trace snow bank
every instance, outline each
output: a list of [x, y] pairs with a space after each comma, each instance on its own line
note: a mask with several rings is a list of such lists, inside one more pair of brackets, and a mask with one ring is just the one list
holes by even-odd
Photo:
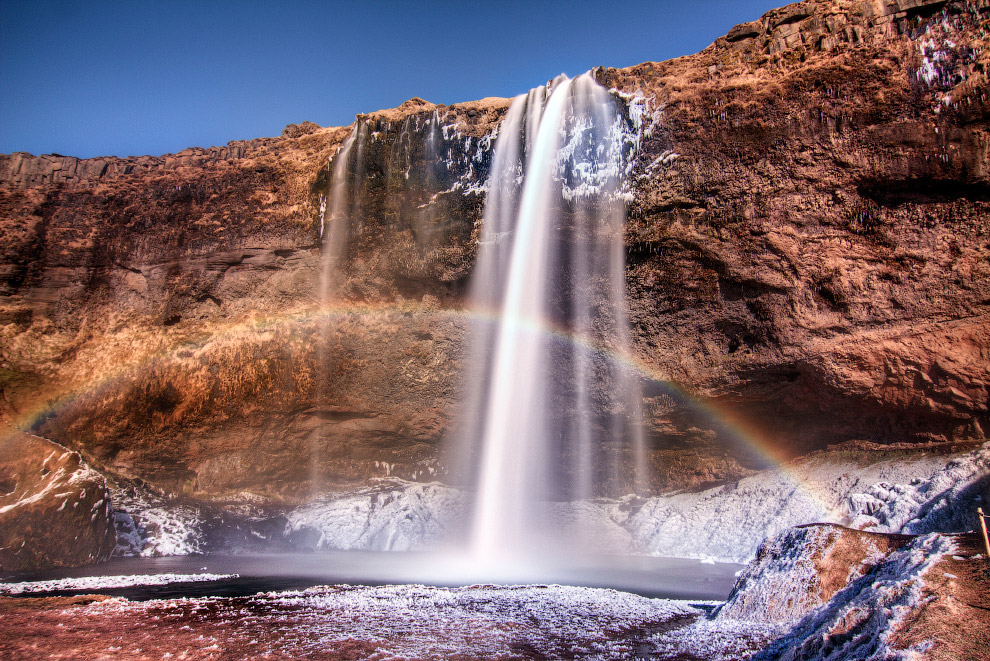
[[99, 576], [82, 577], [28, 582], [0, 583], [0, 594], [12, 595], [61, 591], [103, 590], [107, 589], [180, 583], [215, 581], [237, 578], [238, 574], [213, 574], [209, 573], [191, 574], [182, 574], [166, 573], [164, 574], [141, 575]]
[[866, 573], [890, 551], [890, 541], [886, 537], [846, 529], [832, 525], [813, 525], [788, 529], [760, 546], [756, 559], [743, 571], [727, 601], [717, 611], [717, 618], [774, 624], [795, 622], [823, 604], [850, 581]]
[[630, 496], [608, 507], [611, 517], [629, 531], [641, 550], [655, 555], [746, 563], [754, 557], [762, 541], [790, 527], [816, 522], [834, 523], [869, 531], [918, 534], [931, 531], [958, 532], [969, 530], [975, 524], [967, 517], [990, 484], [990, 443], [958, 457], [931, 455], [908, 459], [886, 460], [866, 465], [816, 458], [807, 459], [780, 471], [763, 471], [733, 484], [696, 493], [684, 493], [641, 500]]
[[909, 534], [922, 534], [932, 532], [961, 532], [969, 530], [977, 523], [972, 513], [990, 488], [990, 445], [985, 445], [980, 450], [950, 461], [927, 479], [915, 479], [908, 483], [882, 482], [872, 485], [863, 492], [851, 496], [846, 500], [848, 527], [879, 532], [901, 532]]
[[[837, 461], [824, 455], [799, 461], [783, 470], [767, 470], [723, 487], [644, 499], [632, 496], [613, 501], [601, 500], [554, 504], [551, 511], [562, 526], [584, 526], [606, 553], [644, 553], [657, 556], [744, 563], [753, 559], [762, 542], [792, 527], [812, 523], [833, 523], [865, 531], [914, 534], [967, 531], [976, 524], [970, 515], [990, 487], [990, 442], [968, 454], [953, 456], [931, 454], [871, 462]], [[273, 535], [281, 545], [298, 550], [424, 550], [448, 540], [464, 523], [466, 496], [459, 490], [436, 482], [423, 483], [387, 478], [353, 492], [326, 496], [288, 513], [283, 535]], [[113, 490], [114, 516], [118, 532], [118, 555], [177, 555], [204, 552], [206, 545], [202, 511], [140, 489]]]
[[[783, 660], [812, 659], [827, 661], [898, 659], [912, 658], [913, 649], [895, 649], [896, 634], [905, 629], [917, 608], [925, 604], [924, 574], [956, 548], [951, 538], [936, 533], [912, 539], [874, 535], [827, 524], [790, 529], [763, 544], [756, 560], [743, 572], [730, 598], [710, 616], [653, 637], [654, 654], [666, 658]], [[900, 549], [890, 550], [893, 544], [903, 544]]]
[[814, 658], [826, 661], [852, 659], [871, 660], [909, 658], [913, 650], [893, 649], [894, 635], [905, 627], [907, 615], [924, 603], [924, 576], [930, 568], [956, 549], [950, 537], [933, 533], [919, 538], [899, 551], [893, 552], [870, 573], [852, 582], [824, 605], [810, 613], [788, 632], [753, 659], [779, 659], [783, 661]]
[[289, 513], [285, 535], [298, 545], [318, 550], [358, 550], [397, 551], [418, 550], [443, 541], [462, 516], [464, 504], [463, 493], [439, 483], [413, 483], [395, 479], [379, 480], [374, 486], [351, 493], [326, 497]]

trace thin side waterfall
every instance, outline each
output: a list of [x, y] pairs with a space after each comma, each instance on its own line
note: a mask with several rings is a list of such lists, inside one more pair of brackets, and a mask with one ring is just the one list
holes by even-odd
[[363, 152], [367, 143], [368, 127], [359, 119], [333, 159], [329, 196], [329, 217], [325, 208], [321, 214], [320, 235], [322, 243], [322, 257], [319, 294], [321, 305], [329, 305], [334, 297], [342, 266], [346, 260], [350, 237], [358, 228], [352, 226], [360, 221], [360, 184], [363, 179]]
[[[318, 295], [320, 304], [327, 313], [340, 295], [350, 240], [360, 221], [361, 182], [364, 177], [364, 151], [369, 131], [359, 119], [330, 164], [331, 172], [329, 195], [321, 201], [319, 233], [322, 245]], [[318, 428], [309, 434], [310, 495], [314, 498], [322, 494], [323, 486], [322, 463], [326, 453], [325, 443]], [[317, 394], [318, 400], [326, 400], [330, 379], [326, 371], [330, 361], [330, 348], [333, 326], [328, 315], [320, 325], [321, 340], [318, 345], [316, 366], [321, 372], [318, 379], [320, 389]]]
[[495, 318], [495, 323], [478, 322], [475, 328], [462, 434], [473, 450], [468, 461], [468, 481], [475, 485], [469, 548], [474, 563], [493, 568], [574, 541], [586, 524], [571, 504], [584, 499], [629, 493], [639, 489], [644, 467], [639, 382], [627, 363], [629, 336], [625, 299], [623, 232], [626, 200], [625, 179], [635, 149], [637, 130], [621, 102], [586, 74], [572, 80], [562, 76], [515, 99], [503, 121], [495, 147], [478, 258], [469, 301], [477, 318]]

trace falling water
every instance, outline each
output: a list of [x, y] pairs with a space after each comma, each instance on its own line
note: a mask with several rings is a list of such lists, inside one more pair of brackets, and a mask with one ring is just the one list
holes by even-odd
[[[331, 169], [328, 196], [321, 198], [319, 234], [321, 242], [321, 260], [318, 296], [320, 305], [326, 310], [331, 308], [340, 295], [350, 240], [360, 222], [361, 200], [361, 182], [365, 165], [363, 155], [369, 132], [365, 124], [358, 119], [348, 137], [328, 165]], [[319, 371], [317, 401], [327, 400], [331, 380], [327, 371], [331, 358], [330, 346], [334, 328], [329, 317], [324, 317], [320, 326], [320, 339], [315, 363]], [[311, 497], [315, 498], [322, 493], [322, 466], [326, 456], [325, 442], [318, 427], [309, 433], [309, 477]]]
[[361, 191], [358, 185], [363, 179], [362, 169], [364, 165], [363, 152], [367, 142], [368, 128], [360, 119], [333, 159], [329, 195], [329, 214], [327, 218], [325, 206], [321, 212], [320, 221], [320, 235], [322, 243], [322, 257], [320, 287], [321, 304], [326, 305], [330, 303], [340, 279], [341, 269], [346, 259], [351, 236], [357, 228], [353, 226], [360, 220]]
[[639, 383], [620, 357], [627, 354], [629, 340], [625, 307], [623, 231], [626, 196], [624, 181], [636, 144], [636, 130], [622, 103], [586, 74], [572, 80], [563, 76], [514, 100], [502, 124], [496, 145], [470, 302], [479, 317], [494, 316], [498, 323], [475, 327], [471, 372], [464, 433], [477, 441], [471, 472], [476, 488], [469, 544], [474, 562], [492, 567], [505, 564], [581, 534], [582, 520], [572, 515], [566, 525], [560, 521], [561, 504], [636, 490], [643, 467], [643, 444], [639, 422]]

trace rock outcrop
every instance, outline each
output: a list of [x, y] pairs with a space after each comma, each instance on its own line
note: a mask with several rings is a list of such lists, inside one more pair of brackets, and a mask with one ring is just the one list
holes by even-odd
[[0, 421], [0, 571], [9, 572], [24, 571], [57, 566], [70, 566], [99, 562], [109, 558], [115, 547], [115, 536], [111, 518], [111, 502], [104, 478], [85, 464], [79, 454], [39, 438], [18, 432]]
[[[320, 244], [333, 177], [332, 159], [353, 129], [290, 125], [281, 136], [158, 157], [86, 159], [18, 154], [0, 157], [0, 385], [17, 422], [77, 450], [99, 469], [199, 498], [305, 502], [315, 493], [360, 485], [375, 477], [442, 478], [441, 442], [453, 429], [468, 320], [462, 303], [475, 252], [494, 131], [509, 101], [496, 98], [444, 107], [413, 98], [398, 108], [359, 116], [365, 145], [350, 190], [361, 212], [326, 300]], [[807, 0], [737, 27], [696, 56], [595, 72], [600, 81], [637, 101], [645, 122], [627, 225], [628, 294], [638, 361], [651, 378], [646, 392], [656, 491], [736, 480], [766, 460], [752, 452], [753, 439], [779, 459], [854, 439], [883, 443], [980, 440], [990, 424], [987, 365], [990, 348], [990, 158], [986, 99], [990, 2]]]
[[912, 541], [911, 536], [868, 533], [829, 524], [816, 524], [791, 528], [768, 540], [761, 547], [756, 558], [741, 575], [728, 599], [715, 613], [715, 617], [772, 624], [794, 623], [828, 602], [851, 582], [867, 574], [894, 550], [898, 549]]

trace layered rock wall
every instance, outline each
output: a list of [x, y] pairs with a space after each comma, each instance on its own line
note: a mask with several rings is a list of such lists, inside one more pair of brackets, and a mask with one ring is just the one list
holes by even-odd
[[654, 99], [657, 123], [647, 140], [628, 227], [630, 297], [643, 357], [661, 373], [716, 402], [782, 445], [797, 451], [843, 439], [981, 438], [987, 426], [988, 258], [990, 195], [987, 122], [988, 4], [955, 2], [804, 2], [769, 12], [759, 21], [739, 26], [697, 56], [601, 73], [607, 84]]
[[[16, 422], [75, 448], [101, 469], [199, 497], [307, 500], [317, 493], [361, 484], [374, 477], [442, 476], [441, 442], [453, 429], [468, 319], [462, 303], [474, 256], [493, 138], [509, 100], [493, 99], [442, 107], [414, 98], [401, 107], [358, 117], [366, 134], [360, 169], [351, 168], [347, 185], [362, 212], [351, 227], [346, 260], [328, 285], [320, 234], [333, 186], [333, 158], [353, 129], [288, 126], [283, 136], [160, 157], [85, 159], [17, 154], [0, 158], [0, 386]], [[620, 69], [598, 69], [598, 79], [636, 101], [645, 121], [627, 226], [627, 286], [638, 361], [650, 379], [646, 388], [655, 490], [694, 487], [737, 478], [764, 462], [762, 454], [793, 455], [847, 440], [918, 443], [979, 440], [987, 429], [990, 280], [990, 194], [986, 78], [989, 5], [985, 2], [858, 2], [821, 0], [790, 5], [734, 29], [698, 55]]]

